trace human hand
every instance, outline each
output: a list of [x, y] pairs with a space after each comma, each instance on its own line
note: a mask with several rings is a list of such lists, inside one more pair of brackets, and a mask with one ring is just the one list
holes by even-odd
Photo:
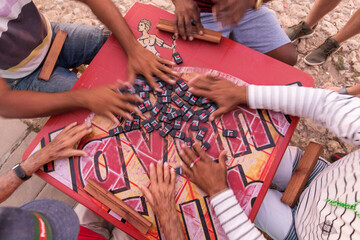
[[138, 103], [143, 101], [139, 96], [132, 94], [124, 93], [126, 94], [120, 94], [117, 90], [128, 86], [124, 83], [119, 83], [112, 86], [106, 86], [98, 88], [86, 90], [78, 90], [82, 93], [81, 97], [84, 101], [85, 107], [95, 113], [103, 116], [107, 117], [115, 123], [120, 124], [116, 116], [121, 116], [127, 119], [133, 120], [133, 118], [130, 113], [134, 112], [140, 115], [142, 115], [141, 111], [134, 105], [131, 103]]
[[39, 169], [40, 167], [49, 162], [55, 160], [67, 158], [74, 156], [87, 156], [86, 152], [82, 150], [75, 149], [75, 144], [77, 144], [81, 139], [92, 131], [90, 123], [78, 125], [74, 122], [65, 127], [52, 141], [43, 148], [38, 151], [25, 160], [21, 165], [27, 175], [29, 176]]
[[165, 73], [176, 76], [179, 74], [167, 66], [174, 66], [175, 64], [174, 62], [161, 58], [157, 56], [148, 50], [144, 48], [138, 43], [137, 46], [133, 47], [132, 51], [128, 52], [128, 63], [127, 68], [129, 81], [132, 85], [136, 79], [136, 75], [139, 74], [143, 75], [147, 80], [150, 86], [157, 91], [161, 91], [153, 76], [155, 75], [167, 83], [171, 84], [175, 84], [177, 81], [173, 80], [167, 75]]
[[216, 103], [218, 107], [216, 111], [211, 114], [209, 120], [212, 121], [216, 118], [236, 108], [240, 104], [245, 104], [247, 100], [246, 99], [246, 86], [238, 86], [230, 81], [222, 78], [208, 75], [200, 75], [189, 81], [189, 91], [196, 95], [208, 98]]
[[151, 188], [150, 190], [144, 186], [140, 186], [141, 190], [148, 201], [155, 214], [159, 219], [162, 226], [166, 225], [168, 220], [172, 217], [177, 215], [175, 205], [175, 173], [174, 169], [169, 169], [168, 163], [163, 164], [160, 160], [156, 166], [151, 163], [150, 166], [150, 176]]
[[[188, 146], [183, 146], [180, 155], [185, 163], [181, 162], [181, 166], [184, 172], [190, 179], [194, 183], [201, 189], [210, 197], [211, 197], [224, 190], [228, 188], [227, 181], [227, 168], [225, 163], [227, 159], [226, 155], [226, 151], [221, 151], [219, 158], [219, 163], [217, 163], [207, 155], [198, 142], [192, 145], [195, 151], [191, 150]], [[200, 159], [192, 166], [194, 167], [190, 168], [191, 164], [199, 157]]]
[[225, 26], [235, 24], [239, 22], [243, 17], [248, 9], [251, 7], [251, 3], [255, 1], [251, 0], [240, 0], [242, 1], [236, 0], [214, 0], [215, 5], [213, 6], [212, 10], [215, 20], [222, 24], [221, 25], [221, 26]]
[[199, 35], [203, 35], [203, 25], [201, 24], [200, 17], [200, 10], [196, 3], [192, 0], [173, 0], [173, 2], [175, 6], [175, 18], [174, 22], [175, 34], [176, 35], [180, 34], [185, 41], [188, 37], [191, 42], [194, 38], [193, 35], [192, 22], [193, 20], [193, 22], [197, 28], [198, 32]]

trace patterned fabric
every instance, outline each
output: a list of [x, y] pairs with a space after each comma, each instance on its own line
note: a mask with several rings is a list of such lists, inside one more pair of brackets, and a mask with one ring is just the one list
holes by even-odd
[[250, 240], [255, 239], [265, 239], [259, 230], [255, 228], [255, 227], [248, 218], [243, 210], [239, 204], [232, 190], [228, 189], [212, 197], [211, 204], [214, 208], [216, 215], [218, 218], [229, 240], [238, 239], [246, 239]]
[[4, 78], [12, 79], [24, 77], [33, 72], [41, 63], [45, 57], [50, 46], [52, 33], [50, 24], [38, 10], [31, 0], [4, 0], [0, 2], [0, 75]]
[[[332, 164], [317, 175], [301, 195], [295, 217], [295, 228], [299, 239], [360, 239], [360, 218], [356, 216], [354, 209], [347, 209], [340, 206], [332, 206], [325, 200], [328, 199], [353, 204], [360, 199], [360, 149], [344, 157], [340, 160]], [[358, 147], [360, 146], [360, 98], [340, 94], [329, 90], [300, 87], [276, 86], [248, 86], [248, 103], [251, 108], [264, 108], [282, 112], [286, 114], [309, 118], [325, 126], [332, 131], [338, 136]]]
[[[327, 167], [329, 166], [329, 163], [325, 160], [320, 157], [317, 162], [311, 174], [310, 175], [308, 180], [305, 186], [305, 190], [306, 189], [317, 175]], [[298, 207], [298, 201], [292, 210], [293, 222], [292, 226], [284, 240], [298, 240], [295, 227], [295, 214]], [[293, 172], [294, 172], [300, 160], [303, 155], [303, 151], [297, 148], [298, 152], [297, 150], [296, 158], [293, 165]]]

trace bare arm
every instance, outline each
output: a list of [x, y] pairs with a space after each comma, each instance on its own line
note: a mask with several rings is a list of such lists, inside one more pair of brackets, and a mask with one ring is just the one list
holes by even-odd
[[[74, 145], [83, 137], [91, 132], [90, 125], [76, 125], [76, 123], [73, 123], [63, 129], [61, 133], [50, 143], [42, 149], [30, 156], [30, 157], [20, 164], [21, 168], [23, 169], [27, 176], [30, 176], [37, 171], [40, 167], [49, 162], [53, 160], [61, 159], [66, 158], [72, 156], [86, 156], [86, 152], [79, 150], [74, 149]], [[0, 177], [0, 203], [6, 200], [23, 182], [15, 173], [12, 169], [8, 172]]]
[[86, 107], [84, 103], [81, 99], [81, 95], [78, 91], [58, 93], [46, 93], [30, 91], [12, 91], [4, 80], [0, 77], [0, 116], [8, 118], [24, 118], [39, 117], [48, 116], [53, 114], [57, 114], [65, 112], [70, 111], [77, 108]]
[[7, 118], [22, 118], [41, 117], [63, 113], [80, 108], [86, 108], [100, 115], [105, 116], [117, 123], [119, 122], [115, 116], [119, 115], [129, 119], [133, 119], [132, 118], [129, 112], [136, 112], [140, 115], [139, 109], [129, 103], [130, 102], [139, 102], [143, 101], [137, 96], [128, 94], [119, 94], [113, 90], [117, 88], [126, 87], [122, 82], [113, 86], [107, 86], [94, 89], [84, 89], [72, 91], [56, 93], [48, 93], [29, 91], [21, 91], [11, 90], [5, 81], [0, 76], [0, 116]]
[[156, 167], [154, 164], [150, 164], [150, 176], [151, 188], [150, 190], [144, 186], [140, 186], [140, 188], [149, 203], [155, 214], [158, 218], [166, 239], [179, 240], [183, 240], [185, 239], [178, 214], [176, 210], [175, 203], [175, 173], [174, 168], [170, 170], [168, 164], [166, 163], [163, 165], [161, 161], [159, 161]]
[[157, 57], [149, 51], [143, 48], [138, 42], [131, 31], [125, 20], [114, 3], [110, 0], [78, 0], [88, 5], [96, 16], [110, 29], [124, 49], [128, 57], [128, 76], [131, 83], [135, 80], [136, 74], [143, 74], [149, 82], [150, 86], [160, 91], [152, 75], [155, 75], [168, 83], [175, 84], [175, 81], [171, 80], [169, 76], [164, 73], [173, 74], [177, 74], [172, 69], [165, 66], [162, 64], [173, 65], [176, 63]]

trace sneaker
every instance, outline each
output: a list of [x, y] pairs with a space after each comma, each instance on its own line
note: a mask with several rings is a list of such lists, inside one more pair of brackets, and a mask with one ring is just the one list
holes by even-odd
[[314, 34], [315, 29], [317, 25], [316, 25], [311, 29], [306, 22], [302, 21], [295, 25], [294, 25], [286, 29], [285, 31], [288, 36], [292, 42], [294, 42], [298, 39], [301, 38], [305, 38], [309, 37]]
[[340, 49], [340, 45], [331, 37], [329, 37], [325, 42], [306, 56], [305, 55], [304, 62], [307, 64], [313, 66], [319, 65], [324, 63], [329, 56]]
[[334, 162], [340, 159], [346, 155], [345, 153], [334, 153], [330, 158], [332, 163], [333, 162]]

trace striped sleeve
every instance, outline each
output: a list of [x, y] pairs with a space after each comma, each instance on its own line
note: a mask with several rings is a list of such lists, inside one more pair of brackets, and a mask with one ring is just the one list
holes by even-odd
[[214, 209], [217, 217], [229, 240], [242, 239], [252, 240], [253, 239], [265, 239], [261, 233], [248, 218], [243, 210], [239, 204], [232, 190], [228, 189], [216, 195], [211, 198], [210, 202]]
[[295, 116], [308, 118], [326, 127], [343, 139], [359, 147], [360, 143], [360, 98], [347, 95], [343, 95], [333, 91], [322, 89], [317, 89], [304, 87], [290, 86], [261, 86], [249, 85], [247, 89], [248, 104], [250, 108], [259, 109], [267, 109], [277, 111]]

